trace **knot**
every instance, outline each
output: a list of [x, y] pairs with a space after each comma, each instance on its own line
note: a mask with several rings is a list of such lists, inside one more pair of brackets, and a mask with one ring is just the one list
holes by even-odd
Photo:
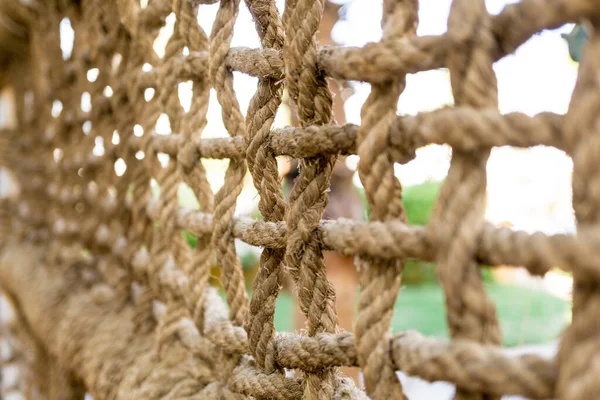
[[367, 400], [368, 398], [364, 392], [361, 389], [357, 388], [352, 379], [345, 377], [337, 377], [334, 383], [335, 386], [333, 398], [335, 399], [354, 400]]
[[168, 289], [170, 294], [176, 298], [180, 299], [186, 291], [188, 284], [188, 279], [185, 274], [181, 273], [176, 267], [173, 257], [170, 255], [164, 265], [158, 270], [158, 278], [161, 282], [164, 288]]
[[206, 398], [231, 399], [240, 399], [243, 397], [231, 390], [231, 379], [235, 374], [236, 369], [244, 358], [240, 356], [235, 356], [225, 355], [224, 353], [220, 353], [220, 355], [214, 364], [215, 368], [214, 372], [218, 380], [209, 384], [209, 391], [216, 395], [213, 397], [206, 396]]
[[170, 105], [169, 102], [172, 98], [172, 96], [177, 96], [176, 89], [177, 91], [178, 80], [179, 74], [177, 73], [182, 62], [177, 56], [164, 60], [162, 66], [158, 69], [157, 84], [157, 91], [159, 103], [168, 110]]
[[[272, 133], [271, 129], [262, 129], [258, 126], [256, 126], [252, 120], [251, 123], [248, 127], [248, 131], [252, 133], [252, 137], [246, 140], [246, 157], [248, 164], [252, 167], [259, 166], [265, 163], [267, 158], [275, 157], [276, 156], [271, 146], [272, 137]], [[262, 170], [256, 171], [262, 174]]]
[[[422, 334], [415, 330], [407, 330], [394, 334], [390, 341], [390, 350], [394, 344], [396, 346], [408, 345], [422, 342], [424, 338]], [[401, 366], [397, 365], [396, 364], [395, 369], [402, 370]]]
[[405, 164], [416, 158], [416, 149], [422, 144], [417, 141], [418, 137], [414, 134], [416, 125], [416, 121], [415, 118], [395, 118], [393, 122], [390, 125], [388, 131], [388, 141], [389, 145], [388, 152], [390, 157], [393, 162], [397, 162], [401, 164]]
[[182, 56], [173, 62], [175, 74], [181, 79], [192, 79], [196, 84], [201, 83], [205, 85], [209, 83], [208, 77], [206, 76], [208, 67], [207, 60], [207, 53], [204, 51], [192, 51], [186, 56]]
[[218, 399], [222, 398], [222, 389], [223, 391], [222, 385], [219, 381], [215, 381], [210, 383], [202, 390], [202, 394], [204, 398], [211, 399]]
[[96, 240], [100, 243], [105, 245], [109, 243], [110, 237], [110, 231], [108, 227], [104, 224], [101, 224], [97, 229], [95, 235]]
[[[123, 259], [127, 261], [131, 260], [135, 251], [136, 251], [134, 247], [128, 246], [127, 239], [123, 236], [119, 236], [115, 241], [112, 247], [112, 254], [116, 257], [122, 256]], [[128, 247], [133, 251], [127, 252]]]
[[187, 141], [181, 146], [177, 154], [177, 160], [187, 173], [196, 165], [196, 164], [200, 159], [201, 156], [198, 148], [193, 141]]

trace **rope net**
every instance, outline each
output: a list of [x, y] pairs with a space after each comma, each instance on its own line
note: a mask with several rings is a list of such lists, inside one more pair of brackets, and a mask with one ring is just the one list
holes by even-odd
[[[19, 185], [19, 195], [2, 200], [0, 283], [15, 309], [15, 323], [7, 332], [18, 339], [14, 355], [24, 367], [21, 390], [28, 398], [81, 399], [88, 393], [96, 399], [321, 399], [405, 399], [397, 371], [432, 381], [449, 381], [457, 385], [456, 399], [497, 399], [508, 393], [534, 398], [595, 399], [600, 391], [600, 263], [600, 176], [596, 169], [600, 146], [600, 36], [592, 29], [568, 114], [499, 114], [494, 63], [543, 30], [586, 19], [594, 29], [600, 27], [598, 0], [527, 0], [507, 6], [499, 15], [488, 15], [483, 0], [453, 0], [446, 34], [417, 37], [418, 0], [384, 0], [381, 41], [359, 48], [318, 46], [315, 39], [324, 8], [324, 0], [287, 0], [281, 14], [273, 0], [246, 0], [262, 45], [260, 49], [230, 47], [241, 0], [221, 0], [211, 32], [205, 32], [196, 20], [209, 0], [30, 1], [2, 1], [2, 84], [14, 91], [17, 127], [1, 131], [1, 164], [11, 170]], [[573, 204], [578, 224], [578, 235], [530, 234], [487, 225], [483, 219], [486, 184], [486, 163], [492, 146], [528, 147], [545, 144], [563, 150], [573, 158]], [[550, 360], [533, 355], [508, 356], [500, 351], [501, 335], [494, 305], [485, 292], [479, 269], [481, 265], [521, 265], [537, 276], [556, 266], [574, 274], [573, 321], [563, 336], [557, 357]], [[451, 343], [430, 339], [411, 331], [390, 335], [390, 324], [406, 257], [434, 261], [445, 296]], [[408, 226], [402, 204], [402, 186], [394, 174], [394, 164], [413, 160], [417, 148], [430, 143], [449, 144], [453, 149], [451, 167], [440, 193], [431, 222], [425, 227]], [[358, 172], [371, 210], [370, 221], [321, 220], [337, 156], [359, 154]], [[396, 109], [408, 73], [449, 68], [455, 105], [414, 116], [397, 116]], [[323, 257], [324, 249], [355, 257], [360, 276], [359, 316], [353, 332], [342, 332], [337, 325], [334, 290], [327, 278]], [[326, 78], [369, 82], [373, 88], [361, 111], [362, 124], [338, 126], [332, 118], [332, 98]], [[274, 328], [275, 301], [288, 271], [296, 287], [300, 306], [307, 319], [306, 333], [279, 333]], [[264, 248], [249, 301], [234, 243], [235, 239]], [[248, 172], [259, 194], [260, 221], [235, 216], [236, 201]], [[211, 89], [219, 102], [228, 138], [203, 138]], [[233, 70], [258, 78], [257, 89], [244, 115], [233, 90]], [[276, 162], [279, 155], [299, 160], [300, 171], [287, 202], [284, 198]], [[299, 126], [271, 129], [285, 88], [297, 110]], [[201, 159], [229, 159], [223, 186], [213, 194]], [[171, 13], [177, 18], [163, 57], [153, 50], [154, 41]], [[182, 183], [192, 188], [200, 206], [197, 211], [180, 207], [177, 194]], [[67, 20], [75, 34], [70, 56], [60, 48], [60, 26]], [[194, 94], [188, 111], [179, 104], [178, 83], [191, 80]], [[217, 262], [227, 304], [208, 283], [210, 267]], [[364, 391], [338, 370], [345, 366], [362, 368]], [[172, 133], [160, 136], [153, 130], [161, 114], [167, 115]], [[198, 237], [194, 250], [187, 245], [182, 230]], [[96, 79], [86, 79], [90, 69], [97, 69]], [[151, 87], [155, 94], [148, 100], [143, 93]], [[81, 107], [82, 97], [89, 99], [89, 107]], [[93, 149], [103, 142], [102, 155]], [[115, 162], [127, 169], [115, 172]]]

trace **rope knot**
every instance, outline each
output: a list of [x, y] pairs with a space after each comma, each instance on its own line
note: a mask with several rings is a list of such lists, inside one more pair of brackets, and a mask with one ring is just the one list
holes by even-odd
[[414, 119], [410, 118], [396, 118], [387, 131], [388, 141], [390, 145], [388, 149], [389, 156], [393, 162], [397, 162], [401, 164], [405, 164], [416, 158], [416, 150], [419, 146], [416, 135], [412, 134], [415, 124]]
[[177, 160], [182, 167], [184, 168], [185, 172], [189, 172], [196, 164], [200, 159], [201, 156], [198, 148], [193, 141], [188, 141], [183, 143], [179, 150], [177, 154]]

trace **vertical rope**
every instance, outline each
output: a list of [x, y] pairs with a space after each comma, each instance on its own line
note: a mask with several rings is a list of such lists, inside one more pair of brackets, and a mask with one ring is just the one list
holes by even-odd
[[[230, 309], [230, 316], [235, 325], [242, 326], [246, 317], [248, 308], [248, 302], [243, 275], [240, 263], [235, 251], [234, 239], [230, 224], [235, 211], [236, 201], [243, 187], [243, 179], [247, 168], [245, 160], [236, 160], [232, 159], [229, 163], [222, 188], [215, 194], [215, 201], [216, 205], [214, 213], [213, 244], [216, 250], [217, 262], [221, 268], [221, 281], [225, 287], [227, 299]], [[244, 121], [233, 87], [233, 79], [232, 72], [226, 67], [225, 58], [229, 50], [233, 32], [233, 27], [239, 11], [239, 0], [225, 0], [220, 2], [220, 7], [213, 25], [210, 41], [209, 74], [217, 94], [217, 98], [222, 109], [223, 122], [231, 137], [239, 136], [244, 137], [246, 133]]]
[[[454, 151], [448, 175], [441, 189], [430, 227], [433, 236], [438, 241], [437, 274], [445, 293], [448, 324], [451, 336], [455, 339], [468, 339], [487, 344], [501, 345], [501, 335], [494, 305], [485, 292], [475, 258], [475, 247], [484, 222], [486, 179], [486, 165], [490, 150], [483, 150], [476, 153]], [[490, 27], [490, 18], [486, 10], [484, 1], [471, 1], [455, 0], [452, 5], [448, 22], [449, 35], [454, 41], [467, 43], [449, 55], [449, 65], [453, 93], [456, 106], [468, 105], [474, 108], [497, 108], [497, 88], [492, 56], [494, 40]], [[457, 390], [456, 399], [481, 399], [489, 397]], [[475, 38], [471, 43], [465, 38]]]
[[[597, 155], [600, 150], [600, 117], [598, 113], [600, 109], [600, 81], [598, 73], [600, 69], [600, 20], [596, 19], [592, 21], [594, 30], [585, 48], [577, 82], [565, 121], [565, 137], [572, 147], [573, 171], [572, 181], [573, 189], [573, 202], [578, 230], [588, 228], [600, 223], [600, 193], [597, 189], [600, 182], [597, 170]], [[598, 325], [600, 308], [600, 286], [579, 272], [574, 272], [572, 323], [561, 341], [558, 357], [559, 373], [557, 385], [557, 396], [562, 400], [579, 400], [595, 398], [600, 390], [600, 384], [597, 379], [600, 369], [598, 362], [598, 352], [600, 348], [600, 326]]]
[[[278, 222], [284, 218], [286, 209], [275, 156], [268, 146], [270, 129], [280, 104], [283, 91], [283, 81], [272, 78], [259, 80], [257, 91], [250, 102], [246, 122], [249, 141], [246, 158], [255, 186], [259, 194], [259, 210], [265, 221]], [[275, 304], [283, 279], [282, 263], [285, 253], [284, 249], [265, 248], [261, 255], [258, 273], [253, 283], [253, 295], [250, 303], [249, 314], [245, 327], [248, 334], [250, 350], [260, 367], [271, 373], [274, 368], [272, 361], [268, 359], [275, 333], [274, 318]], [[282, 51], [284, 44], [283, 28], [274, 0], [246, 0], [247, 5], [254, 20], [263, 47]]]
[[[359, 302], [359, 315], [355, 330], [358, 359], [363, 371], [367, 392], [373, 399], [396, 398], [404, 398], [401, 386], [389, 357], [389, 330], [395, 302], [400, 286], [400, 279], [403, 266], [401, 261], [384, 262], [376, 260], [358, 259], [362, 291]], [[358, 133], [357, 144], [359, 157], [358, 171], [370, 207], [372, 220], [389, 220], [398, 219], [406, 223], [406, 218], [402, 203], [402, 189], [399, 181], [394, 175], [393, 163], [387, 151], [390, 126], [396, 114], [398, 98], [405, 86], [405, 78], [401, 77], [384, 85], [374, 85], [370, 94], [361, 111], [362, 123]], [[382, 41], [414, 35], [416, 30], [418, 5], [416, 1], [384, 1], [382, 25], [384, 32]]]
[[[335, 294], [332, 284], [327, 280], [322, 250], [315, 235], [315, 230], [320, 220], [327, 203], [327, 194], [332, 169], [337, 157], [317, 157], [299, 161], [300, 173], [290, 193], [287, 220], [287, 244], [285, 260], [298, 289], [300, 308], [307, 317], [308, 327], [308, 334], [312, 336], [320, 332], [335, 332], [337, 328], [337, 313], [335, 307]], [[287, 0], [283, 17], [285, 30], [284, 59], [286, 70], [286, 80], [290, 97], [297, 103], [299, 120], [302, 126], [329, 124], [332, 120], [332, 97], [325, 78], [316, 66], [316, 45], [315, 36], [323, 14], [324, 0]], [[325, 399], [333, 397], [334, 389], [335, 370], [325, 370], [314, 374], [307, 374], [303, 397], [311, 399]]]
[[[213, 194], [206, 176], [206, 172], [195, 150], [195, 145], [207, 123], [206, 117], [208, 108], [210, 84], [208, 78], [193, 81], [193, 94], [190, 109], [186, 114], [182, 123], [182, 138], [178, 154], [179, 172], [182, 178], [194, 192], [202, 210], [206, 212], [212, 212], [214, 207], [213, 200]], [[203, 295], [209, 277], [210, 267], [212, 263], [212, 249], [209, 235], [197, 239], [196, 247], [189, 261], [189, 265], [183, 267], [189, 274], [192, 293], [187, 305], [192, 311], [192, 317], [199, 331], [203, 334], [204, 328], [204, 318]], [[197, 23], [196, 18], [197, 8], [190, 3], [179, 0], [173, 0], [173, 11], [177, 17], [179, 32], [190, 52], [208, 51], [208, 39]], [[200, 133], [194, 136], [195, 131]]]

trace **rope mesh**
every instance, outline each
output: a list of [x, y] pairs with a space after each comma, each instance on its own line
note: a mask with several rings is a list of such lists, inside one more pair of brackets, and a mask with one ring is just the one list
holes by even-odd
[[[483, 0], [453, 0], [446, 34], [417, 37], [418, 0], [384, 0], [381, 41], [360, 47], [319, 47], [315, 39], [323, 13], [325, 0], [287, 0], [281, 15], [273, 0], [246, 0], [262, 45], [260, 49], [230, 47], [241, 0], [220, 0], [211, 32], [203, 31], [196, 15], [215, 1], [166, 0], [136, 1], [70, 0], [26, 1], [3, 1], [2, 84], [15, 92], [16, 128], [1, 131], [0, 163], [11, 170], [19, 184], [19, 195], [1, 200], [0, 281], [17, 314], [10, 334], [28, 372], [21, 375], [23, 393], [29, 398], [82, 399], [87, 392], [97, 399], [318, 399], [405, 398], [397, 370], [431, 381], [449, 381], [457, 385], [456, 399], [496, 399], [507, 393], [534, 398], [595, 399], [600, 391], [600, 325], [599, 248], [600, 176], [595, 169], [600, 148], [600, 37], [592, 29], [568, 114], [499, 114], [494, 64], [540, 31], [587, 19], [597, 30], [600, 4], [597, 0], [524, 0], [490, 16]], [[546, 146], [562, 149], [573, 158], [573, 204], [578, 224], [578, 235], [528, 234], [484, 223], [486, 164], [492, 146]], [[562, 339], [559, 354], [551, 360], [532, 355], [508, 356], [500, 351], [501, 336], [495, 308], [484, 289], [479, 270], [480, 266], [521, 265], [537, 276], [556, 266], [574, 274], [573, 320]], [[390, 335], [390, 324], [406, 257], [434, 261], [445, 296], [451, 343], [408, 332]], [[428, 227], [407, 226], [400, 183], [394, 174], [394, 164], [410, 162], [418, 148], [431, 143], [448, 144], [454, 149], [450, 168]], [[342, 220], [322, 221], [332, 169], [339, 155], [359, 154], [358, 172], [372, 213], [368, 222]], [[448, 67], [455, 105], [413, 116], [395, 115], [407, 74]], [[339, 330], [334, 291], [325, 271], [324, 249], [355, 257], [361, 284], [358, 319], [353, 333]], [[369, 82], [373, 88], [361, 111], [361, 126], [335, 124], [327, 78]], [[287, 271], [292, 277], [307, 324], [306, 333], [278, 333], [274, 326], [275, 303]], [[249, 301], [234, 240], [264, 248]], [[260, 221], [235, 216], [236, 202], [248, 173], [259, 194]], [[221, 107], [227, 138], [203, 138], [211, 89]], [[233, 88], [233, 70], [258, 78], [257, 89], [244, 115]], [[277, 156], [298, 159], [301, 171], [286, 202], [278, 173]], [[271, 128], [285, 89], [297, 110], [299, 127]], [[213, 194], [202, 159], [229, 159], [223, 186]], [[152, 47], [169, 15], [176, 19], [162, 57]], [[200, 209], [181, 208], [177, 193], [182, 183], [192, 188]], [[227, 305], [208, 283], [213, 262], [219, 264]], [[345, 366], [362, 368], [365, 388], [359, 389], [338, 370]], [[61, 50], [60, 24], [69, 24], [75, 35], [70, 55]], [[191, 80], [193, 93], [188, 111], [179, 102], [178, 85]], [[172, 132], [164, 136], [154, 132], [158, 119], [167, 116]], [[197, 247], [190, 249], [181, 231], [197, 236]]]

